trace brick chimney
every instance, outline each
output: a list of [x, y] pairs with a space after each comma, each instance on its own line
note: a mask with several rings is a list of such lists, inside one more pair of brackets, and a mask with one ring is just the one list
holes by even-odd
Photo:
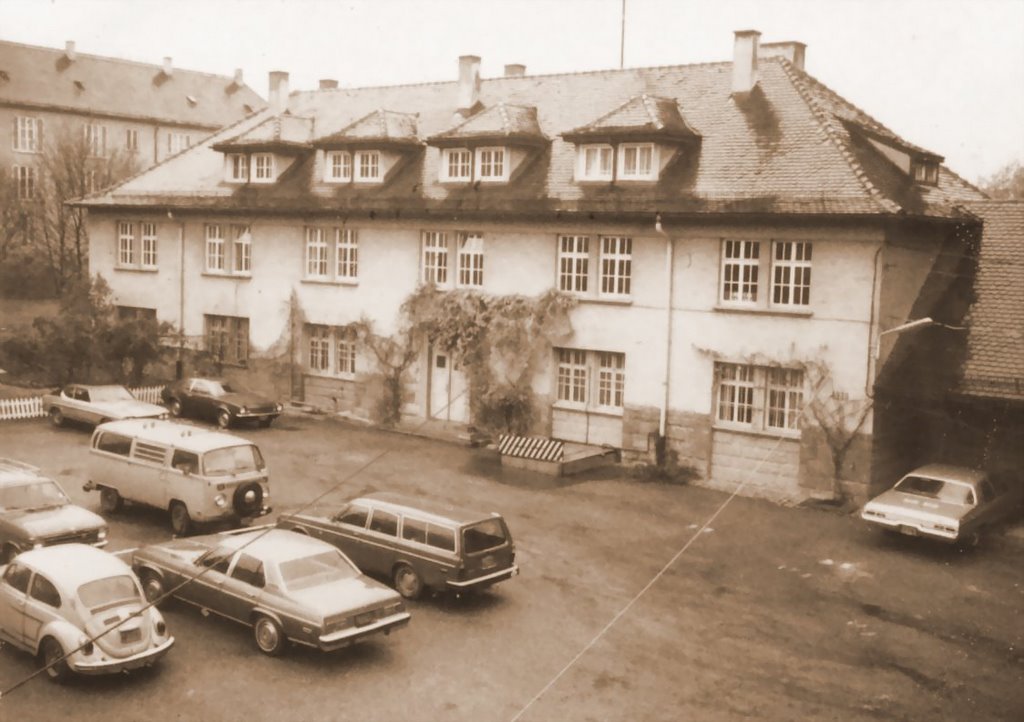
[[170, 77], [173, 75], [173, 66], [172, 57], [166, 55], [163, 59], [162, 71], [165, 76]]
[[319, 90], [325, 90], [336, 89], [340, 86], [336, 79], [321, 79], [319, 82]]
[[65, 56], [67, 60], [73, 62], [76, 58], [76, 44], [74, 40], [68, 40], [65, 44]]
[[760, 32], [755, 30], [735, 31], [733, 67], [732, 72], [732, 93], [737, 94], [749, 93], [755, 86], [758, 80], [757, 62]]
[[472, 55], [459, 56], [459, 69], [457, 107], [457, 111], [467, 111], [474, 107], [479, 101], [480, 79], [480, 57]]
[[270, 108], [276, 113], [281, 113], [286, 109], [289, 95], [289, 73], [282, 71], [270, 71], [269, 76], [269, 88], [268, 99]]
[[758, 50], [757, 57], [762, 59], [776, 57], [782, 57], [786, 59], [793, 65], [800, 70], [804, 70], [805, 62], [806, 44], [796, 41], [785, 41], [760, 44]]
[[526, 66], [522, 64], [506, 64], [504, 67], [504, 73], [505, 77], [524, 77], [526, 72]]

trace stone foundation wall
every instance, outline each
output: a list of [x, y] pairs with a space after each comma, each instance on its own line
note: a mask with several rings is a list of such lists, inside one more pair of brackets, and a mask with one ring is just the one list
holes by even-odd
[[809, 496], [822, 499], [836, 498], [838, 491], [861, 504], [871, 495], [872, 438], [870, 434], [857, 433], [845, 455], [838, 485], [834, 480], [835, 475], [832, 451], [821, 428], [813, 424], [808, 424], [801, 430], [799, 485]]
[[[667, 448], [676, 452], [680, 464], [694, 467], [702, 478], [706, 478], [710, 461], [711, 437], [711, 425], [709, 416], [696, 413], [670, 411], [666, 420]], [[623, 461], [629, 463], [644, 461], [655, 462], [655, 444], [659, 429], [660, 411], [657, 407], [626, 407], [623, 416]]]
[[369, 396], [367, 380], [358, 378], [354, 380], [315, 376], [305, 374], [303, 379], [304, 395], [303, 401], [331, 413], [345, 412], [360, 418], [370, 418], [372, 400]]

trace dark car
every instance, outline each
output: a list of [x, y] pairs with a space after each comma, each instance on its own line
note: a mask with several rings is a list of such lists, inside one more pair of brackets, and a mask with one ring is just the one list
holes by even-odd
[[281, 404], [258, 394], [240, 390], [224, 380], [193, 377], [187, 377], [167, 385], [161, 394], [172, 415], [177, 417], [184, 416], [214, 421], [222, 428], [227, 428], [238, 420], [256, 420], [264, 427], [269, 426], [282, 410]]

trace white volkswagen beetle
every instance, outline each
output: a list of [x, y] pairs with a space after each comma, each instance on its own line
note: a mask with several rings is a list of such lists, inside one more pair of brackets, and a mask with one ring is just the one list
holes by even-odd
[[60, 681], [72, 672], [88, 675], [114, 673], [152, 665], [162, 657], [175, 642], [168, 634], [164, 620], [156, 608], [148, 608], [138, 580], [128, 565], [115, 556], [91, 546], [80, 544], [68, 544], [26, 551], [0, 570], [0, 639], [37, 656], [51, 680]]

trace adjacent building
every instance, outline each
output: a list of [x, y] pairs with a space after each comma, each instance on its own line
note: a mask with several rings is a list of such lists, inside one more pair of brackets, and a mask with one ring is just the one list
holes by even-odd
[[[710, 485], [791, 500], [843, 491], [862, 497], [914, 461], [890, 454], [883, 465], [874, 455], [874, 384], [918, 328], [907, 322], [959, 311], [942, 301], [973, 266], [979, 219], [963, 206], [984, 196], [942, 164], [942, 156], [910, 143], [809, 75], [801, 42], [761, 43], [759, 32], [736, 32], [731, 62], [530, 76], [522, 65], [507, 65], [503, 77], [481, 78], [479, 57], [463, 56], [454, 82], [346, 89], [324, 80], [318, 90], [289, 93], [286, 73], [272, 73], [270, 106], [108, 192], [88, 198], [91, 270], [104, 276], [125, 309], [141, 309], [180, 326], [192, 344], [216, 355], [228, 373], [248, 376], [247, 382], [334, 411], [369, 417], [375, 404], [375, 359], [347, 330], [364, 317], [383, 335], [395, 331], [401, 304], [420, 284], [498, 295], [561, 292], [575, 297], [570, 334], [557, 339], [533, 382], [541, 434], [615, 448], [631, 459], [651, 455], [659, 436]], [[466, 371], [450, 349], [425, 346], [408, 376], [406, 415], [470, 424]]]

